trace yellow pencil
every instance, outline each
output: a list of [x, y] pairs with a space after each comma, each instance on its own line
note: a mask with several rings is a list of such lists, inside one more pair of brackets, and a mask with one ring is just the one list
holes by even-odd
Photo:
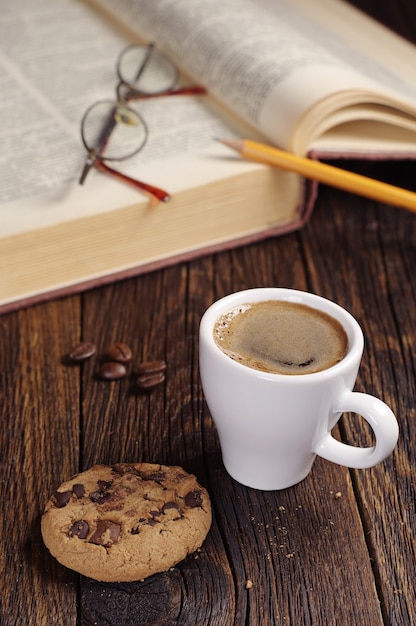
[[218, 139], [220, 142], [236, 151], [244, 158], [266, 164], [276, 166], [282, 169], [297, 173], [306, 178], [316, 180], [322, 183], [376, 200], [416, 212], [416, 193], [376, 180], [307, 158], [300, 157], [282, 150], [249, 140]]

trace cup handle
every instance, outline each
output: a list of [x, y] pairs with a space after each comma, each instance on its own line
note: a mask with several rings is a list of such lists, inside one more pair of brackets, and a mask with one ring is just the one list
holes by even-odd
[[345, 391], [343, 395], [338, 399], [337, 404], [333, 409], [337, 412], [354, 412], [362, 416], [369, 424], [374, 432], [376, 440], [375, 446], [365, 448], [357, 447], [339, 442], [329, 432], [314, 445], [314, 452], [327, 460], [352, 468], [363, 469], [372, 467], [385, 459], [393, 450], [398, 440], [399, 430], [396, 418], [390, 408], [382, 401], [371, 395], [357, 392]]

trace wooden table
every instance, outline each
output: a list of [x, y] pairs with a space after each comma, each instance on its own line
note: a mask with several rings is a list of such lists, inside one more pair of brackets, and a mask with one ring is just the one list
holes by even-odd
[[[415, 485], [416, 449], [415, 371], [416, 337], [416, 215], [321, 186], [314, 217], [301, 232], [205, 258], [0, 317], [1, 514], [0, 551], [2, 582], [0, 625], [5, 626], [64, 626], [85, 624], [89, 608], [100, 600], [104, 624], [123, 626], [159, 625], [214, 626], [409, 626], [416, 623]], [[263, 492], [244, 487], [229, 478], [222, 465], [217, 436], [203, 397], [198, 372], [198, 328], [201, 315], [214, 300], [230, 292], [256, 286], [280, 286], [309, 290], [334, 300], [353, 313], [365, 331], [366, 347], [356, 387], [383, 398], [397, 414], [400, 425], [400, 440], [392, 456], [372, 470], [351, 470], [317, 459], [310, 475], [299, 485], [283, 491]], [[62, 567], [47, 552], [40, 535], [40, 516], [48, 496], [66, 478], [96, 463], [120, 462], [149, 461], [180, 465], [197, 476], [210, 492], [214, 511], [213, 526], [201, 550], [171, 570], [142, 582], [119, 585], [93, 583]], [[166, 383], [147, 394], [136, 393], [129, 378], [111, 383], [96, 380], [97, 359], [69, 368], [62, 357], [81, 339], [96, 342], [100, 354], [116, 339], [130, 344], [137, 361], [163, 358], [168, 363]], [[345, 414], [341, 420], [337, 436], [356, 445], [369, 445], [372, 437], [358, 417]], [[408, 34], [411, 15], [415, 34], [415, 9], [407, 1], [408, 14], [395, 7], [367, 6]], [[395, 184], [413, 185], [414, 165], [378, 166], [364, 168], [375, 176], [388, 172]]]

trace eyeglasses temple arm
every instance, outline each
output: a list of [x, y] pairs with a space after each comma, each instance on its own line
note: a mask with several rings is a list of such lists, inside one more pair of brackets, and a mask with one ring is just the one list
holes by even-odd
[[203, 95], [207, 93], [206, 88], [200, 85], [191, 85], [182, 87], [175, 88], [165, 93], [166, 96], [173, 95]]
[[149, 196], [152, 201], [151, 205], [154, 206], [158, 201], [166, 202], [170, 201], [171, 197], [166, 191], [130, 177], [110, 167], [100, 159], [96, 159], [95, 166], [99, 171], [110, 175], [125, 183], [129, 184]]
[[127, 102], [139, 99], [149, 99], [179, 95], [203, 95], [207, 93], [207, 91], [205, 87], [198, 85], [193, 85], [176, 88], [159, 93], [151, 94], [146, 94], [130, 89], [123, 94], [120, 89], [126, 85], [120, 82], [117, 88], [117, 95], [119, 100]]

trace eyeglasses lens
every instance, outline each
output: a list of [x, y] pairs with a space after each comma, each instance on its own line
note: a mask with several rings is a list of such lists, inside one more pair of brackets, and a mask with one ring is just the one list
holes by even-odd
[[118, 73], [120, 80], [127, 84], [140, 94], [149, 95], [162, 93], [171, 90], [177, 81], [177, 71], [174, 65], [167, 59], [162, 56], [150, 46], [138, 46], [134, 45], [126, 49], [121, 56], [118, 63]]
[[143, 120], [136, 112], [124, 104], [111, 101], [103, 101], [97, 103], [88, 109], [82, 121], [82, 138], [87, 150], [95, 153], [98, 157], [102, 156], [109, 160], [119, 160], [128, 158], [137, 153], [144, 145], [147, 135], [147, 129]]

